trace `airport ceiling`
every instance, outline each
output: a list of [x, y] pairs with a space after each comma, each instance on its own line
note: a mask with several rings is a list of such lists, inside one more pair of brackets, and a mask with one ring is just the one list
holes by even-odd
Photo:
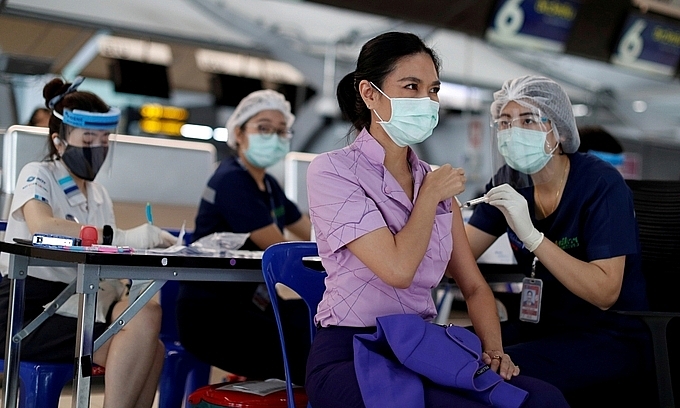
[[[616, 66], [608, 62], [612, 37], [620, 30], [621, 20], [634, 6], [631, 0], [583, 0], [565, 50], [558, 52], [541, 51], [493, 45], [483, 38], [496, 0], [186, 0], [0, 0], [0, 63], [3, 55], [48, 62], [50, 72], [68, 77], [75, 75], [108, 79], [111, 60], [97, 51], [97, 40], [103, 36], [114, 36], [168, 45], [172, 56], [168, 72], [171, 88], [208, 93], [212, 74], [197, 67], [196, 49], [230, 52], [282, 61], [294, 66], [320, 95], [332, 95], [337, 80], [351, 70], [362, 43], [379, 33], [392, 30], [410, 31], [419, 34], [439, 53], [443, 61], [442, 80], [476, 88], [480, 93], [470, 94], [467, 107], [471, 109], [488, 106], [491, 90], [498, 89], [505, 79], [527, 74], [544, 74], [563, 84], [575, 103], [585, 103], [591, 106], [591, 120], [608, 126], [621, 136], [680, 142], [680, 81], [677, 76], [653, 74]], [[636, 114], [631, 106], [635, 100], [645, 100], [648, 110]], [[632, 0], [636, 2], [659, 1], [676, 4], [676, 0]]]

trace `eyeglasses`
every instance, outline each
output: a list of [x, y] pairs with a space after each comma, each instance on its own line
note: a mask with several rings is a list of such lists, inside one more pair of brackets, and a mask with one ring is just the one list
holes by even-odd
[[493, 126], [498, 130], [506, 130], [516, 126], [524, 129], [535, 130], [545, 130], [545, 124], [549, 121], [548, 118], [537, 115], [531, 114], [529, 115], [522, 115], [521, 117], [513, 119], [504, 117], [494, 120]]
[[277, 129], [270, 125], [253, 123], [255, 124], [249, 124], [250, 127], [257, 130], [258, 133], [266, 138], [267, 136], [275, 134], [280, 138], [286, 140], [292, 139], [293, 134], [291, 130], [285, 129]]

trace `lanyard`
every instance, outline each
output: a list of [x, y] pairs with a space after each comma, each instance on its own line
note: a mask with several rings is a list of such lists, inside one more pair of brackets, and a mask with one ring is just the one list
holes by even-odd
[[269, 181], [265, 178], [264, 182], [265, 182], [266, 189], [269, 197], [270, 207], [272, 219], [273, 219], [275, 224], [278, 226], [278, 218], [275, 204], [271, 186]]
[[[279, 226], [278, 221], [278, 217], [276, 211], [276, 207], [271, 186], [269, 181], [266, 177], [266, 172], [265, 174], [264, 181], [267, 194], [268, 194], [270, 209], [270, 213], [273, 220], [277, 227]], [[248, 171], [244, 165], [241, 161], [240, 158], [236, 158], [236, 161], [243, 170]]]

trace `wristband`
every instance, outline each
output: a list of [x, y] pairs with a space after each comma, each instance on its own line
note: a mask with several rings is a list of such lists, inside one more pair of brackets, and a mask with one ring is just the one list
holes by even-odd
[[111, 245], [113, 240], [113, 228], [109, 225], [104, 225], [103, 230], [103, 234], [102, 241], [103, 245]]

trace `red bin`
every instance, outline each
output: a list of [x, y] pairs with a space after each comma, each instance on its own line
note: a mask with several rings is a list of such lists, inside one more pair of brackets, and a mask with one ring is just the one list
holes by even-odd
[[[220, 383], [202, 387], [191, 393], [188, 399], [191, 408], [215, 408], [222, 407], [245, 408], [287, 408], [287, 398], [285, 389], [277, 391], [263, 396], [245, 392], [230, 390], [219, 389], [227, 385], [233, 385], [236, 383]], [[295, 406], [301, 408], [306, 408], [308, 401], [305, 391], [302, 387], [296, 387], [294, 390]]]

